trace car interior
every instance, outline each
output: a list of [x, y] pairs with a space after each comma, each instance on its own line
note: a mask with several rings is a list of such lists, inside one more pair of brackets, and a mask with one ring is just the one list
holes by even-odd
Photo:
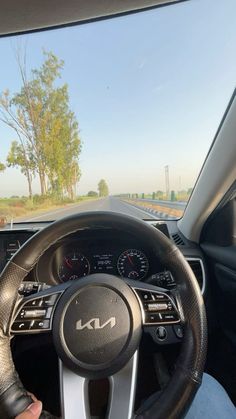
[[[232, 401], [236, 405], [236, 335], [234, 306], [236, 295], [236, 136], [236, 92], [234, 91], [222, 118], [183, 214], [180, 218], [137, 217], [112, 211], [81, 211], [53, 220], [7, 222], [0, 231], [0, 419], [16, 418], [32, 401], [29, 391], [44, 403], [41, 418], [87, 419], [92, 418], [124, 419], [137, 418], [184, 418], [200, 385], [203, 373], [211, 374], [224, 388]], [[66, 0], [34, 0], [1, 0], [0, 33], [2, 38], [66, 27], [88, 25], [105, 20], [112, 22], [120, 17], [176, 7], [193, 1], [149, 0], [104, 1]]]

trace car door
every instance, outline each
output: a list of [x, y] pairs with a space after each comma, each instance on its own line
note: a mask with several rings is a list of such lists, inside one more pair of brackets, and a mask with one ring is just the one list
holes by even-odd
[[208, 365], [210, 372], [218, 378], [225, 387], [234, 401], [236, 398], [236, 200], [234, 191], [227, 194], [227, 198], [208, 220], [202, 232], [201, 241], [201, 247], [208, 263], [209, 275], [210, 289], [212, 301], [211, 315], [216, 319], [216, 328], [213, 335], [209, 340], [209, 348]]

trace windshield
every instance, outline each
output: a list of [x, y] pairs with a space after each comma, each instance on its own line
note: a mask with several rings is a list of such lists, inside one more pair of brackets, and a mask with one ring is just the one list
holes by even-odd
[[236, 70], [236, 27], [235, 23], [236, 1], [219, 2], [202, 0], [188, 2], [125, 16], [77, 26], [0, 39], [1, 66], [0, 71], [0, 221], [37, 221], [52, 220], [76, 212], [92, 210], [108, 210], [120, 212], [146, 219], [174, 219], [182, 216], [198, 175], [234, 87]]

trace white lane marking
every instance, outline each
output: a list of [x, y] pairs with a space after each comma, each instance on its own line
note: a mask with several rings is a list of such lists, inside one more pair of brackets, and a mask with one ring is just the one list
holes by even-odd
[[127, 204], [127, 203], [121, 200], [120, 201], [119, 199], [120, 203], [125, 204], [123, 205], [128, 207], [128, 208], [130, 207], [146, 215], [147, 216], [148, 214], [149, 218], [150, 218], [150, 217], [156, 220], [158, 220], [158, 218], [148, 212], [147, 212], [136, 207], [131, 204]]

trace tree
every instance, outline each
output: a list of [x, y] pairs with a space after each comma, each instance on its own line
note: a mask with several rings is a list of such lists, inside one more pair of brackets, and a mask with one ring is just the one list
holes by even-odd
[[5, 170], [5, 165], [4, 164], [0, 162], [0, 172]]
[[162, 200], [164, 195], [163, 191], [159, 190], [156, 192], [156, 199]]
[[174, 190], [171, 190], [171, 201], [176, 201], [176, 195]]
[[8, 167], [19, 167], [21, 171], [26, 177], [27, 178], [29, 195], [30, 199], [32, 198], [32, 176], [34, 172], [35, 168], [33, 156], [29, 154], [25, 148], [24, 143], [19, 143], [16, 141], [11, 142], [11, 147], [7, 157], [7, 163]]
[[89, 197], [97, 197], [98, 195], [99, 194], [95, 191], [89, 191], [87, 195]]
[[105, 180], [103, 179], [102, 178], [98, 184], [98, 188], [99, 194], [100, 197], [104, 197], [109, 195], [109, 191], [108, 186]]
[[65, 192], [70, 198], [74, 198], [76, 185], [81, 175], [78, 160], [81, 150], [81, 143], [79, 135], [78, 123], [75, 114], [70, 110], [69, 103], [68, 84], [58, 86], [57, 80], [61, 77], [61, 71], [64, 65], [63, 61], [58, 59], [52, 52], [43, 51], [44, 57], [44, 63], [37, 69], [33, 69], [30, 74], [30, 78], [27, 77], [26, 66], [26, 60], [18, 50], [16, 56], [21, 78], [22, 86], [19, 92], [11, 96], [8, 90], [3, 91], [0, 97], [0, 120], [9, 126], [16, 132], [19, 140], [18, 150], [25, 154], [24, 159], [17, 157], [17, 164], [23, 172], [27, 173], [25, 164], [28, 160], [34, 173], [39, 176], [41, 191], [42, 195], [46, 194], [48, 189], [54, 194], [62, 196]]

